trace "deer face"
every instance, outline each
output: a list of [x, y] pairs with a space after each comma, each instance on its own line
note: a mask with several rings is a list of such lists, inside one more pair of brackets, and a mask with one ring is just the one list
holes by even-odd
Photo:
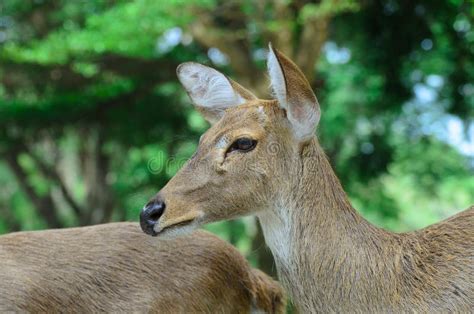
[[268, 65], [273, 87], [277, 100], [259, 100], [250, 92], [215, 70], [196, 63], [186, 63], [179, 66], [177, 72], [179, 78], [197, 109], [213, 126], [202, 136], [196, 153], [168, 183], [144, 208], [141, 214], [141, 226], [145, 232], [152, 235], [180, 233], [187, 230], [191, 230], [204, 223], [234, 218], [267, 210], [279, 195], [290, 191], [301, 161], [301, 147], [312, 138], [319, 116], [319, 107], [311, 88], [299, 69], [288, 58], [270, 48]]

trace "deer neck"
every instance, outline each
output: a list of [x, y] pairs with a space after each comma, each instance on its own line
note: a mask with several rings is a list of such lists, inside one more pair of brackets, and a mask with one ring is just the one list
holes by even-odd
[[[263, 212], [259, 216], [266, 241], [274, 256], [279, 276], [285, 286], [291, 287], [290, 292], [298, 308], [303, 311], [315, 309], [324, 309], [327, 304], [334, 303], [334, 296], [349, 295], [355, 291], [363, 299], [363, 293], [357, 292], [359, 277], [366, 273], [373, 278], [374, 268], [381, 267], [377, 262], [384, 263], [383, 249], [388, 247], [387, 242], [393, 242], [390, 234], [372, 225], [362, 218], [352, 207], [325, 155], [314, 140], [303, 151], [299, 168], [299, 176], [288, 194], [277, 198], [272, 208]], [[342, 280], [345, 284], [336, 284]]]

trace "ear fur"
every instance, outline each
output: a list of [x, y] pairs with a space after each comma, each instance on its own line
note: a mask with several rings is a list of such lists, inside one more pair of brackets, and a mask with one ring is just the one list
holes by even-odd
[[251, 92], [247, 90], [237, 83], [228, 78], [223, 74], [216, 70], [198, 63], [189, 62], [178, 65], [177, 72], [178, 78], [186, 90], [194, 105], [203, 116], [212, 124], [218, 121], [222, 116], [227, 108], [239, 105], [256, 98]]
[[320, 108], [316, 97], [311, 88], [309, 83], [300, 69], [292, 61], [277, 50], [272, 48], [270, 43], [267, 65], [273, 91], [275, 96], [279, 103], [280, 107], [286, 110], [288, 119], [292, 126], [296, 139], [300, 141], [306, 141], [312, 138], [315, 130], [320, 118]]

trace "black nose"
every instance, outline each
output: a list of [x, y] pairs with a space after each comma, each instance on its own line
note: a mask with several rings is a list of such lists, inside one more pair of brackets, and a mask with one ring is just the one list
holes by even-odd
[[165, 209], [165, 202], [160, 199], [156, 199], [149, 202], [143, 209], [140, 215], [140, 225], [143, 231], [144, 232], [152, 236], [156, 236], [158, 234], [154, 231], [154, 227], [162, 215]]

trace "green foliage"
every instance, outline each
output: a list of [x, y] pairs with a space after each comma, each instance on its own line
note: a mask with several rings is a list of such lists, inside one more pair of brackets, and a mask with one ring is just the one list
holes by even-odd
[[324, 16], [331, 15], [335, 15], [339, 13], [350, 11], [357, 11], [360, 7], [359, 3], [353, 0], [347, 0], [335, 2], [325, 0], [318, 4], [311, 3], [305, 4], [301, 11], [299, 18], [302, 24], [306, 23], [308, 20]]
[[[171, 28], [183, 26], [191, 22], [193, 17], [190, 12], [179, 10], [189, 2], [182, 0], [176, 0], [159, 3], [149, 0], [141, 0], [132, 2], [122, 1], [105, 11], [87, 14], [90, 9], [84, 6], [83, 2], [73, 2], [65, 5], [62, 13], [55, 14], [56, 18], [65, 22], [57, 30], [51, 31], [45, 39], [31, 41], [26, 47], [13, 42], [6, 44], [2, 52], [2, 57], [19, 62], [34, 62], [40, 64], [65, 64], [72, 59], [89, 58], [93, 56], [108, 53], [114, 53], [137, 57], [151, 58], [160, 52], [155, 52], [156, 38]], [[82, 13], [87, 15], [81, 17], [84, 21], [82, 26], [75, 20], [67, 17], [78, 15]], [[196, 3], [203, 7], [209, 7], [213, 1], [200, 1]], [[77, 12], [75, 15], [70, 12]]]

